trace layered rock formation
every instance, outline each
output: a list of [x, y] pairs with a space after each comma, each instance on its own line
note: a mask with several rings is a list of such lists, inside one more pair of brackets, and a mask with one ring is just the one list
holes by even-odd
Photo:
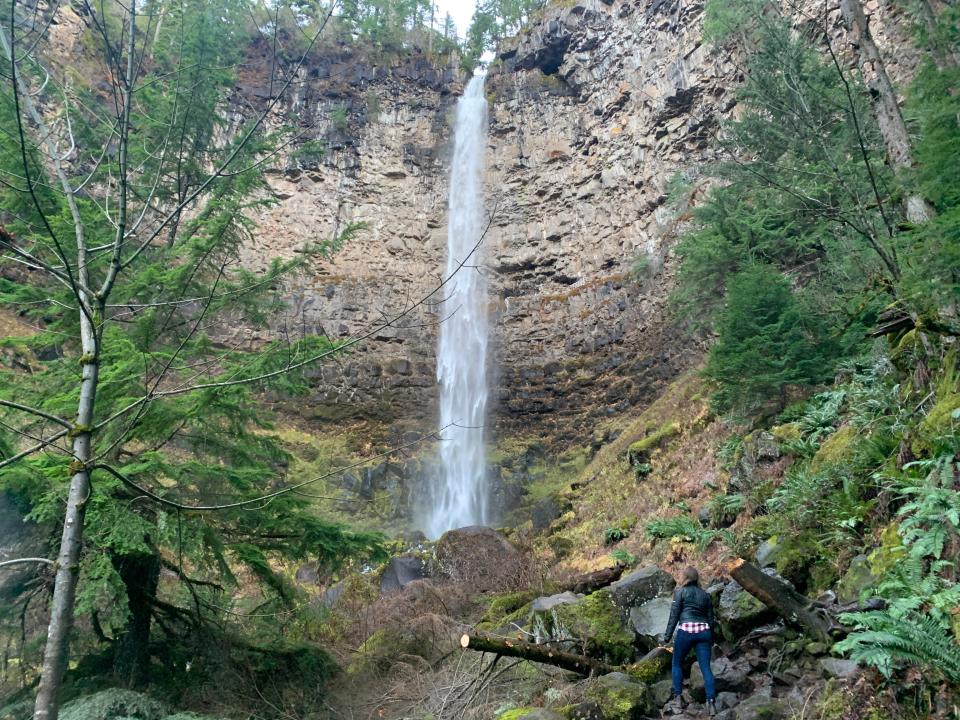
[[[674, 0], [579, 0], [574, 6], [546, 8], [541, 21], [503, 48], [486, 81], [492, 109], [486, 196], [492, 224], [471, 272], [484, 272], [491, 286], [492, 372], [496, 385], [495, 426], [562, 440], [577, 437], [596, 419], [651, 400], [663, 384], [698, 358], [698, 344], [671, 324], [665, 307], [672, 276], [671, 247], [688, 214], [668, 200], [668, 186], [679, 181], [702, 190], [702, 168], [718, 158], [713, 141], [723, 118], [735, 109], [734, 89], [742, 76], [735, 57], [703, 43], [703, 3]], [[445, 257], [447, 169], [450, 116], [463, 82], [453, 67], [437, 69], [417, 53], [381, 68], [343, 48], [312, 62], [285, 112], [299, 121], [305, 139], [322, 141], [327, 150], [321, 157], [297, 151], [269, 173], [277, 205], [259, 217], [260, 232], [246, 259], [252, 265], [297, 252], [304, 243], [326, 240], [349, 221], [366, 221], [370, 227], [329, 260], [313, 259], [308, 272], [290, 287], [290, 312], [276, 322], [275, 333], [323, 332], [334, 338], [357, 337], [402, 312], [410, 312], [336, 363], [316, 369], [317, 393], [299, 412], [324, 420], [346, 417], [411, 418], [428, 428], [435, 417], [436, 303], [414, 304], [437, 287]], [[871, 3], [874, 33], [882, 44], [905, 46], [902, 26], [884, 22], [894, 10]], [[252, 68], [240, 92], [255, 99], [267, 95], [268, 68]], [[823, 9], [812, 3], [797, 13], [798, 23], [818, 23]], [[910, 75], [913, 61], [901, 54], [890, 68], [895, 76]], [[839, 50], [847, 47], [836, 14], [828, 19]]]

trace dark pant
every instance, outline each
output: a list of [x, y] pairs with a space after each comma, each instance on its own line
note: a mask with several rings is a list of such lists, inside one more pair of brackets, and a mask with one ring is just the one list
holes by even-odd
[[677, 629], [674, 641], [674, 648], [672, 662], [672, 673], [673, 693], [676, 697], [682, 693], [683, 670], [682, 665], [684, 659], [692, 647], [695, 651], [697, 659], [704, 678], [705, 692], [708, 700], [716, 699], [715, 679], [710, 666], [712, 639], [712, 633], [710, 629], [697, 633], [692, 633]]

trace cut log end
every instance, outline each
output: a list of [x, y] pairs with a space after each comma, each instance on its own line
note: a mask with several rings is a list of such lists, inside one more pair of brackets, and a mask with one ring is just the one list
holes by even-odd
[[462, 648], [467, 649], [470, 644], [470, 638], [469, 634], [463, 634], [460, 639], [460, 644]]

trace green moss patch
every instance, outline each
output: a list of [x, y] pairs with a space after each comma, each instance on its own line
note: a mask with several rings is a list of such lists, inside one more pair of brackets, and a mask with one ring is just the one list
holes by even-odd
[[585, 693], [586, 697], [596, 702], [605, 720], [641, 720], [654, 710], [650, 692], [646, 684], [635, 681], [625, 674], [617, 672], [602, 676], [591, 683]]
[[855, 452], [855, 442], [859, 436], [856, 428], [848, 425], [840, 428], [823, 442], [811, 462], [811, 470], [816, 471], [838, 465], [842, 465], [852, 460]]
[[587, 652], [593, 656], [602, 658], [613, 664], [622, 664], [632, 659], [634, 654], [633, 633], [622, 625], [620, 615], [613, 602], [608, 590], [600, 590], [576, 602], [557, 606], [552, 613], [558, 634], [582, 640], [586, 643]]

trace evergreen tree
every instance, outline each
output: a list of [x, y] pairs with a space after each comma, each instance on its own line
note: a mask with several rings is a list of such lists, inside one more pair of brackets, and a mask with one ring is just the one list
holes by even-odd
[[[38, 328], [33, 336], [4, 340], [11, 363], [0, 372], [1, 484], [31, 506], [30, 516], [60, 535], [45, 654], [35, 712], [37, 720], [55, 720], [75, 610], [87, 617], [100, 639], [113, 647], [113, 670], [123, 683], [138, 684], [149, 676], [152, 626], [158, 622], [168, 641], [184, 638], [233, 611], [230, 590], [240, 569], [259, 582], [267, 610], [294, 597], [282, 564], [310, 558], [331, 574], [343, 563], [380, 557], [379, 536], [350, 530], [314, 516], [305, 497], [283, 481], [287, 459], [256, 397], [265, 392], [288, 394], [307, 389], [300, 369], [338, 350], [328, 339], [303, 332], [253, 352], [216, 340], [228, 326], [262, 327], [279, 304], [284, 280], [310, 258], [343, 242], [356, 226], [337, 238], [318, 238], [293, 262], [274, 262], [261, 274], [242, 268], [239, 249], [254, 236], [249, 214], [270, 200], [259, 168], [285, 138], [263, 128], [302, 63], [278, 67], [275, 91], [257, 116], [239, 127], [227, 127], [223, 110], [229, 104], [251, 9], [244, 0], [195, 1], [148, 4], [89, 8], [91, 78], [58, 71], [41, 52], [51, 18], [20, 10], [0, 28], [4, 83], [0, 100], [0, 204], [2, 208], [0, 297]], [[161, 583], [161, 569], [177, 579]]]
[[751, 414], [772, 401], [775, 405], [774, 410], [782, 408], [786, 401], [788, 387], [812, 383], [829, 376], [829, 370], [818, 348], [804, 330], [799, 312], [788, 282], [777, 270], [769, 265], [757, 263], [730, 278], [724, 306], [717, 323], [718, 337], [711, 348], [705, 374], [720, 386], [714, 398], [719, 410]]

